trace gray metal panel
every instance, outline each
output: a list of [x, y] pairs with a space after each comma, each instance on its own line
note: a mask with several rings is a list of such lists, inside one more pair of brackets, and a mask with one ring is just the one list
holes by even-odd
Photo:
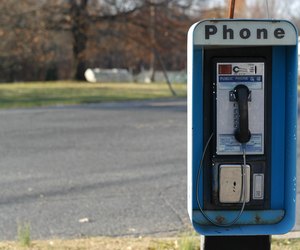
[[[218, 45], [222, 46], [226, 45], [243, 46], [253, 45], [256, 46], [279, 45], [296, 45], [298, 37], [297, 36], [297, 32], [295, 26], [290, 22], [283, 20], [242, 20], [236, 19], [232, 20], [226, 19], [216, 19], [214, 20], [206, 20], [199, 22], [194, 31], [194, 45]], [[210, 34], [208, 38], [206, 35], [208, 30]]]
[[250, 166], [248, 165], [244, 168], [245, 178], [245, 183], [242, 183], [242, 165], [238, 165], [234, 164], [232, 165], [221, 165], [220, 168], [219, 181], [220, 185], [219, 198], [221, 203], [242, 203], [244, 199], [244, 194], [242, 195], [242, 199], [240, 199], [241, 197], [241, 193], [243, 189], [241, 184], [245, 185], [245, 194], [246, 194], [245, 198], [246, 202], [250, 202]]

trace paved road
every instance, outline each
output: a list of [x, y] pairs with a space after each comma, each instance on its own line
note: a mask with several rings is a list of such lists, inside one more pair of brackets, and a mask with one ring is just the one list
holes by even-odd
[[30, 223], [33, 238], [69, 237], [107, 235], [173, 234], [189, 227], [186, 210], [186, 105], [184, 101], [154, 102], [89, 105], [85, 106], [3, 111], [0, 112], [0, 239], [15, 239], [17, 234], [17, 226], [25, 222]]
[[[74, 107], [64, 107], [37, 109], [0, 111], [0, 240], [15, 239], [17, 234], [17, 226], [25, 222], [30, 223], [33, 239], [58, 237], [62, 238], [107, 235], [111, 236], [128, 235], [143, 235], [152, 234], [165, 235], [176, 234], [191, 227], [186, 212], [186, 102], [182, 101], [159, 101], [90, 105]], [[300, 230], [300, 219], [296, 228]]]

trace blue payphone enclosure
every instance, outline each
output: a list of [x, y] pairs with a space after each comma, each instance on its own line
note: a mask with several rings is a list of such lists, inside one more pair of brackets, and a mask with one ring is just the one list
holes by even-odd
[[[294, 25], [288, 21], [282, 20], [263, 20], [216, 19], [200, 21], [190, 28], [188, 36], [188, 210], [191, 221], [196, 231], [203, 235], [263, 235], [284, 234], [291, 230], [295, 224], [296, 202], [296, 180], [297, 144], [296, 140], [297, 134], [297, 111], [298, 49], [298, 34]], [[271, 139], [272, 143], [271, 152], [271, 183], [270, 210], [245, 210], [237, 222], [229, 227], [216, 226], [207, 221], [200, 211], [196, 199], [196, 190], [197, 174], [205, 145], [203, 141], [203, 99], [203, 73], [203, 58], [206, 48], [215, 46], [221, 48], [243, 46], [241, 45], [260, 46], [272, 46], [272, 80], [271, 95], [272, 111], [271, 120], [272, 124]], [[236, 216], [237, 210], [206, 210], [205, 213], [211, 218], [221, 218], [225, 221], [232, 221]], [[226, 27], [232, 27], [233, 32], [232, 39], [221, 33], [225, 23]], [[262, 27], [269, 32], [265, 39], [256, 35], [256, 29]], [[199, 181], [199, 199], [203, 206], [203, 174]]]

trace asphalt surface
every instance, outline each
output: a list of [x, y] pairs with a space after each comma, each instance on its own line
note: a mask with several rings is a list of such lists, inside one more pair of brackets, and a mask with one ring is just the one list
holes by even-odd
[[[191, 229], [186, 209], [186, 100], [168, 101], [154, 101], [89, 105], [80, 106], [0, 111], [0, 240], [16, 240], [18, 227], [25, 223], [30, 224], [32, 238], [70, 238], [86, 236], [106, 236], [173, 235]], [[295, 230], [300, 230], [300, 218], [298, 218]], [[300, 209], [299, 198], [297, 202]], [[300, 182], [298, 177], [298, 187]]]
[[189, 223], [186, 210], [186, 102], [182, 101], [163, 101], [120, 103], [66, 107], [0, 111], [0, 240], [16, 240], [18, 226], [26, 223], [30, 224], [32, 238], [65, 238], [87, 236], [98, 236], [151, 235], [155, 234], [164, 235], [176, 234], [189, 228]]

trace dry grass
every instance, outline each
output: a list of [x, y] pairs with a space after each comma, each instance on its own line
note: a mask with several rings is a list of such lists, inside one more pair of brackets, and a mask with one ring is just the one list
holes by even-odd
[[34, 250], [86, 250], [149, 250], [160, 250], [175, 249], [179, 249], [178, 238], [113, 238], [99, 237], [97, 238], [80, 239], [68, 240], [56, 240], [34, 241], [31, 242], [30, 247], [26, 247], [22, 246], [16, 242], [4, 242], [0, 243], [0, 250], [28, 250], [26, 249]]
[[[199, 236], [184, 236], [182, 237], [163, 238], [147, 237], [131, 238], [121, 237], [117, 238], [113, 237], [101, 237], [81, 239], [65, 240], [54, 240], [32, 241], [29, 247], [21, 246], [19, 242], [0, 242], [0, 250], [71, 250], [199, 250], [200, 240]], [[300, 239], [273, 239], [272, 244], [272, 250], [300, 250]]]

